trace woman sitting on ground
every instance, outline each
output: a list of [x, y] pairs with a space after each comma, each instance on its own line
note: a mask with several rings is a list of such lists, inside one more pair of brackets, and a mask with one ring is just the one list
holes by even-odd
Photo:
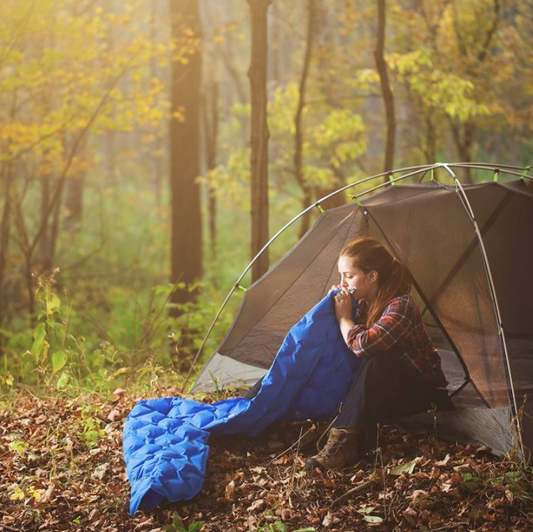
[[[328, 441], [320, 453], [306, 460], [306, 469], [316, 468], [340, 469], [356, 463], [366, 451], [376, 444], [377, 424], [389, 418], [421, 412], [430, 408], [449, 409], [453, 407], [445, 389], [448, 383], [442, 371], [440, 358], [421, 319], [419, 308], [410, 294], [411, 280], [409, 272], [381, 243], [371, 237], [359, 237], [341, 251], [338, 266], [341, 277], [340, 284], [331, 288], [340, 291], [335, 296], [335, 311], [340, 330], [347, 345], [362, 360], [357, 374], [329, 434]], [[355, 289], [354, 296], [361, 305], [352, 321], [352, 296], [349, 289]]]

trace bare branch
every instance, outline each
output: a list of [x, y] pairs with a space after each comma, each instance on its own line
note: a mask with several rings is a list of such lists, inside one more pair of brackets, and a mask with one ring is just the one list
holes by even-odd
[[479, 61], [482, 62], [486, 59], [493, 38], [497, 30], [500, 20], [500, 5], [499, 0], [494, 0], [493, 13], [493, 18], [491, 26], [487, 32], [483, 46], [478, 56]]
[[0, 59], [0, 69], [6, 61], [10, 58], [9, 57], [16, 46], [20, 41], [24, 32], [25, 28], [32, 16], [35, 5], [35, 0], [32, 0], [30, 5], [25, 15], [20, 22], [14, 32], [12, 36], [11, 42], [7, 45]]
[[[130, 59], [116, 77], [111, 82], [87, 123], [74, 142], [69, 156], [64, 169], [59, 179], [59, 181], [53, 196], [43, 216], [44, 221], [48, 219], [60, 197], [62, 189], [75, 156], [81, 143], [84, 141], [89, 131], [109, 97], [111, 93], [136, 57], [140, 52], [136, 52]], [[31, 245], [31, 253], [32, 253], [42, 236], [46, 228], [46, 223], [42, 223]]]

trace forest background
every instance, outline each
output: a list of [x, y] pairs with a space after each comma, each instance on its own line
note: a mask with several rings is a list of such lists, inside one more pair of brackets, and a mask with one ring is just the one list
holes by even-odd
[[[304, 208], [343, 185], [395, 168], [444, 161], [480, 161], [527, 166], [533, 158], [533, 2], [526, 0], [272, 0], [3, 0], [0, 4], [0, 385], [4, 398], [16, 388], [29, 387], [71, 397], [89, 391], [105, 395], [118, 388], [154, 393], [181, 389], [209, 324], [243, 269], [268, 238]], [[246, 287], [287, 252], [308, 229], [319, 212], [317, 208], [280, 236], [241, 284]], [[236, 290], [195, 367], [193, 374], [213, 351], [230, 324], [243, 292]], [[480, 176], [467, 172], [460, 177], [472, 183]]]

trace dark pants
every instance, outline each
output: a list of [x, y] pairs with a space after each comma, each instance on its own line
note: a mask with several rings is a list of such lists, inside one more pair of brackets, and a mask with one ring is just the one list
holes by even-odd
[[391, 418], [413, 414], [425, 411], [429, 409], [448, 410], [454, 409], [446, 390], [434, 388], [423, 379], [418, 372], [409, 366], [406, 360], [401, 358], [400, 353], [387, 352], [362, 359], [357, 375], [341, 406], [339, 414], [333, 425], [334, 428], [356, 427], [366, 435], [366, 449], [375, 446], [377, 435], [377, 424]]
[[263, 378], [260, 378], [254, 385], [243, 397], [249, 400], [253, 399], [258, 393], [260, 389], [262, 384]]

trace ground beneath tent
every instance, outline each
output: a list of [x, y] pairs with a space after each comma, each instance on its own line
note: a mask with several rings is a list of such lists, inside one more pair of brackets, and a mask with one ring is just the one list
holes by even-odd
[[2, 468], [0, 479], [0, 532], [77, 530], [107, 532], [130, 531], [180, 531], [176, 517], [182, 519], [188, 530], [196, 522], [204, 521], [203, 532], [230, 531], [294, 532], [299, 529], [321, 531], [352, 531], [367, 530], [404, 531], [411, 530], [456, 531], [533, 530], [533, 487], [531, 469], [513, 461], [494, 459], [485, 449], [442, 443], [434, 436], [415, 438], [392, 426], [384, 426], [381, 432], [381, 449], [371, 454], [356, 467], [340, 472], [306, 474], [302, 464], [313, 449], [289, 448], [310, 424], [275, 426], [258, 439], [231, 437], [212, 439], [207, 476], [202, 492], [192, 501], [163, 505], [152, 512], [139, 512], [134, 518], [128, 515], [129, 486], [125, 475], [121, 446], [123, 420], [136, 400], [119, 391], [112, 403], [86, 397], [70, 402], [59, 399], [39, 399], [24, 391], [0, 409], [0, 453]]

